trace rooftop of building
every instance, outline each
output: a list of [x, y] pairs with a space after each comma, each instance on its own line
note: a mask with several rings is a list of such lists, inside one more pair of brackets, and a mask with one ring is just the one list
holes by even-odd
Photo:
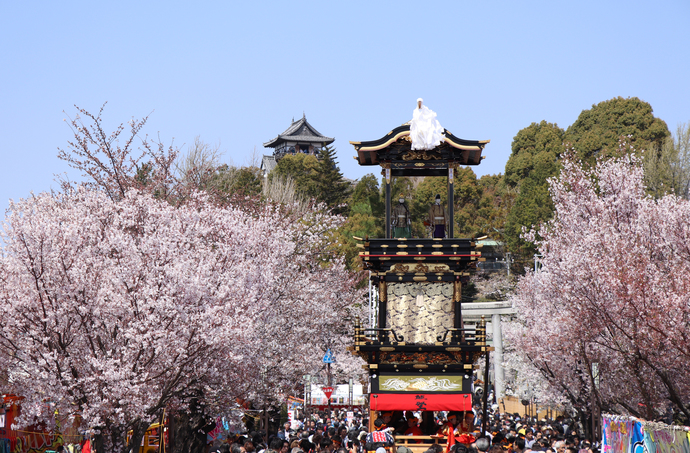
[[305, 114], [303, 117], [296, 121], [293, 120], [290, 126], [282, 133], [273, 139], [264, 143], [264, 147], [270, 148], [274, 148], [278, 146], [282, 143], [289, 142], [318, 143], [324, 146], [333, 143], [335, 139], [330, 137], [327, 137], [318, 132], [307, 120]]

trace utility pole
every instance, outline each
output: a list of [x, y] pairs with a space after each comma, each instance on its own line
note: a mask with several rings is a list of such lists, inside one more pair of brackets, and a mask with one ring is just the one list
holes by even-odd
[[511, 272], [511, 268], [512, 256], [511, 252], [507, 252], [505, 257], [507, 273], [507, 277], [510, 278]]

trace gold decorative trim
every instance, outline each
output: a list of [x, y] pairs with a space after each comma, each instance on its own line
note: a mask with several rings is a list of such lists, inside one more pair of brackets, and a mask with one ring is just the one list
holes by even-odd
[[456, 280], [454, 283], [454, 301], [457, 302], [461, 302], [462, 290], [462, 285], [460, 281]]
[[409, 266], [401, 263], [397, 263], [390, 269], [392, 272], [399, 273], [405, 273], [409, 272]]
[[[387, 147], [391, 144], [396, 141], [401, 137], [406, 135], [410, 135], [410, 131], [403, 131], [390, 138], [385, 142], [377, 146], [367, 147], [360, 147], [359, 151], [377, 151]], [[391, 135], [393, 131], [390, 131], [387, 135]]]
[[426, 151], [418, 152], [410, 150], [402, 157], [404, 161], [421, 160], [426, 160], [424, 161], [433, 160], [441, 160], [442, 158], [441, 156], [434, 153], [427, 153]]

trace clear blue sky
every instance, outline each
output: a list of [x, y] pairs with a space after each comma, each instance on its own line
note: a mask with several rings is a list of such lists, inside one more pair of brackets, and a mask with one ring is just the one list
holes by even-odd
[[151, 114], [146, 132], [184, 148], [198, 136], [208, 143], [219, 143], [227, 161], [242, 165], [253, 150], [270, 153], [261, 146], [303, 114], [324, 135], [334, 137], [341, 168], [346, 177], [357, 178], [373, 170], [357, 166], [350, 141], [375, 140], [410, 118], [418, 96], [437, 113], [441, 124], [462, 139], [490, 139], [483, 164], [473, 168], [478, 175], [503, 173], [515, 133], [534, 122], [546, 120], [567, 128], [585, 108], [617, 96], [636, 96], [651, 104], [656, 116], [666, 121], [672, 132], [678, 123], [690, 121], [690, 3], [686, 0], [646, 2], [617, 1], [471, 2], [467, 1], [423, 2], [394, 1], [244, 2], [51, 1], [47, 2], [0, 1], [0, 210], [4, 212], [8, 201], [55, 188], [54, 174], [67, 171], [72, 180], [80, 176], [57, 158], [57, 147], [65, 147], [72, 134], [63, 119], [74, 114], [74, 104], [95, 112], [106, 101], [105, 119], [111, 130], [119, 123]]

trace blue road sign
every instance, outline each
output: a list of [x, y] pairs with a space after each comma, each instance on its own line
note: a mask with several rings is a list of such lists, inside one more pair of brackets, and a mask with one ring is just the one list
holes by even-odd
[[328, 348], [323, 358], [323, 363], [328, 364], [330, 364], [335, 363], [335, 359], [332, 352], [330, 348]]

